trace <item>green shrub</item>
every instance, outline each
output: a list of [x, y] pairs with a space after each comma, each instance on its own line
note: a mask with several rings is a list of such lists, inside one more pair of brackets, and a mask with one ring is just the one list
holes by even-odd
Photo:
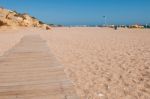
[[39, 24], [44, 24], [44, 22], [40, 21], [39, 20]]

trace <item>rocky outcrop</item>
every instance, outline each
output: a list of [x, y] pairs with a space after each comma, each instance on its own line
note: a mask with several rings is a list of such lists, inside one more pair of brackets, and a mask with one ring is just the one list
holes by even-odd
[[0, 8], [0, 26], [6, 25], [9, 26], [17, 26], [32, 27], [36, 27], [43, 28], [47, 30], [51, 29], [50, 28], [50, 26], [46, 24], [45, 24], [34, 17], [29, 16], [31, 15], [25, 14], [21, 14], [14, 11], [8, 10], [9, 9]]

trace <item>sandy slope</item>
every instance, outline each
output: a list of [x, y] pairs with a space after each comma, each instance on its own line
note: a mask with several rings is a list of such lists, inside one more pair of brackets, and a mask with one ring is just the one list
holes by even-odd
[[28, 34], [37, 33], [41, 34], [41, 37], [46, 40], [52, 52], [56, 57], [66, 68], [66, 72], [73, 81], [74, 81], [75, 87], [79, 95], [82, 96], [82, 99], [150, 99], [150, 30], [140, 30], [120, 29], [116, 31], [112, 29], [100, 28], [54, 28], [50, 31], [46, 31], [39, 29], [35, 29], [32, 28], [28, 29], [23, 29], [7, 31], [0, 30], [0, 53], [2, 53], [11, 47], [19, 41], [21, 37]]
[[56, 28], [49, 32], [41, 36], [48, 41], [49, 46], [56, 57], [66, 66], [66, 70], [69, 75], [73, 80], [75, 84], [76, 89], [83, 99], [150, 99], [150, 30], [139, 30], [121, 29], [116, 31], [112, 29], [92, 28]]

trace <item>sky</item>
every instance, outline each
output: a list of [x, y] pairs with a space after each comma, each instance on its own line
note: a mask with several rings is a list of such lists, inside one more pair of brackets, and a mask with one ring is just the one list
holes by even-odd
[[150, 24], [150, 0], [0, 0], [0, 6], [9, 9], [14, 10], [21, 13], [27, 13], [35, 17], [44, 22], [52, 24], [71, 25], [95, 25], [104, 24], [104, 17], [102, 16], [106, 16], [106, 23], [109, 24]]

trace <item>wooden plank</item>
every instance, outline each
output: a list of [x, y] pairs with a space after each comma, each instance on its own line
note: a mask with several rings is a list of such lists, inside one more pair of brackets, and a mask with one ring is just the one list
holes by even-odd
[[0, 99], [79, 99], [79, 97], [77, 96], [75, 91], [71, 82], [67, 77], [64, 72], [64, 67], [60, 64], [58, 62], [52, 54], [51, 54], [49, 49], [45, 41], [41, 39], [39, 35], [30, 35], [22, 38], [22, 40], [10, 50], [3, 55], [0, 59]]

